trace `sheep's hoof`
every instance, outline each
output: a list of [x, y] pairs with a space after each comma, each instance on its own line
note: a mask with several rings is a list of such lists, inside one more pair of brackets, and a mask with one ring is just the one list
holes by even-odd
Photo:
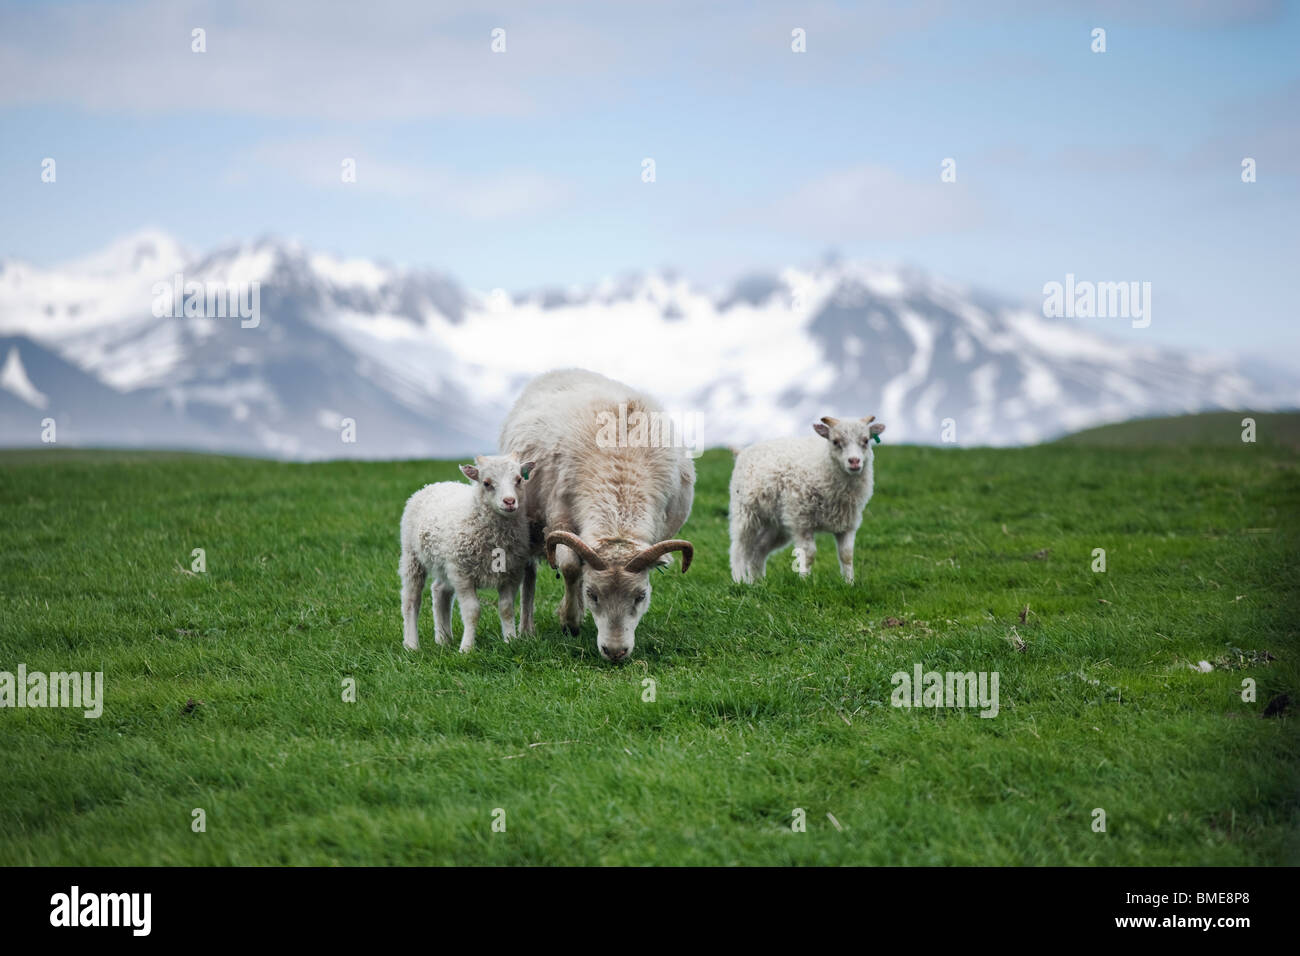
[[565, 623], [562, 626], [562, 630], [565, 635], [572, 636], [579, 636], [581, 630], [580, 626], [575, 626]]

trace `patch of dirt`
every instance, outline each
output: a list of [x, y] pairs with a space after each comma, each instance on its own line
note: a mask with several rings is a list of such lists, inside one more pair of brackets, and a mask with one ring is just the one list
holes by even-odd
[[1229, 646], [1226, 654], [1214, 659], [1212, 663], [1217, 668], [1227, 670], [1237, 670], [1260, 665], [1265, 665], [1278, 659], [1268, 651], [1252, 650], [1245, 650]]

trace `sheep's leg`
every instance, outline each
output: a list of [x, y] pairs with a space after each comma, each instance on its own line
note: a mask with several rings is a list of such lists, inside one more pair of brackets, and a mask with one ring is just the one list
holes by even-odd
[[811, 571], [816, 552], [814, 536], [812, 532], [796, 531], [794, 535], [794, 567], [801, 578], [807, 578]]
[[753, 570], [753, 560], [739, 537], [735, 536], [731, 542], [730, 551], [730, 565], [733, 581], [740, 583], [753, 583], [754, 579]]
[[753, 573], [754, 579], [761, 579], [765, 577], [767, 560], [773, 552], [785, 546], [789, 541], [789, 536], [782, 527], [764, 527], [760, 532], [752, 548]]
[[[753, 583], [753, 536], [748, 527], [733, 521], [730, 531], [730, 544], [729, 559], [733, 581], [740, 583]], [[737, 507], [733, 502], [733, 514]]]
[[459, 649], [461, 653], [466, 653], [474, 649], [476, 631], [480, 610], [480, 604], [476, 591], [472, 588], [463, 588], [456, 591], [456, 598], [460, 606], [463, 628], [463, 636]]
[[581, 560], [570, 550], [566, 548], [561, 552], [564, 556], [558, 558], [559, 569], [563, 575], [565, 586], [565, 593], [557, 612], [565, 633], [574, 636], [579, 635], [585, 610], [582, 592]]
[[503, 640], [507, 643], [516, 636], [515, 623], [515, 604], [516, 586], [512, 585], [501, 589], [498, 594], [498, 607], [502, 630]]
[[433, 606], [435, 618], [435, 642], [442, 646], [447, 646], [450, 642], [452, 630], [452, 624], [451, 613], [454, 590], [448, 583], [435, 581], [433, 588]]
[[854, 579], [853, 559], [854, 549], [854, 542], [857, 528], [842, 532], [836, 533], [837, 552], [841, 571], [843, 578], [847, 583], [852, 584]]
[[535, 588], [537, 573], [535, 561], [530, 558], [525, 566], [521, 589], [521, 610], [520, 633], [525, 636], [531, 636], [535, 635], [534, 614]]
[[403, 644], [407, 649], [419, 650], [418, 620], [427, 573], [424, 567], [412, 553], [403, 556], [401, 571], [402, 585], [401, 594], [403, 621]]
[[780, 544], [780, 531], [756, 521], [750, 521], [733, 529], [730, 553], [730, 560], [733, 579], [740, 583], [753, 583], [764, 577], [767, 557]]

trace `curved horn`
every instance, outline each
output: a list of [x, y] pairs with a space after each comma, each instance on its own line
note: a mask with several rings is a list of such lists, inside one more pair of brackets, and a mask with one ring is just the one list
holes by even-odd
[[558, 567], [555, 550], [558, 544], [563, 544], [577, 552], [584, 561], [595, 570], [600, 571], [606, 570], [607, 566], [591, 547], [576, 535], [570, 532], [557, 530], [548, 534], [545, 540], [545, 544], [548, 561], [552, 568]]
[[693, 557], [693, 545], [688, 541], [681, 539], [670, 539], [661, 541], [638, 553], [625, 566], [625, 570], [629, 572], [637, 572], [648, 567], [664, 554], [675, 551], [683, 552], [682, 563], [682, 573], [687, 572]]

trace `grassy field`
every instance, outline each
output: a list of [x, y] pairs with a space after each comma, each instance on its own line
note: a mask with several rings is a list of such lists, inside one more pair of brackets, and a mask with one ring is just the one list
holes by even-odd
[[[454, 462], [289, 464], [187, 455], [56, 450], [0, 454], [0, 671], [103, 671], [106, 704], [99, 720], [65, 709], [0, 709], [0, 864], [1276, 864], [1300, 862], [1300, 598], [1300, 467], [1295, 417], [1260, 416], [1259, 442], [1240, 443], [1240, 415], [1181, 424], [1173, 442], [1152, 422], [1024, 450], [878, 447], [876, 493], [857, 541], [858, 584], [842, 584], [826, 537], [810, 581], [798, 581], [783, 553], [758, 588], [732, 585], [726, 565], [727, 453], [700, 459], [698, 497], [684, 533], [697, 544], [695, 566], [656, 577], [654, 598], [627, 666], [601, 661], [589, 619], [580, 638], [563, 637], [553, 613], [561, 585], [548, 570], [539, 576], [539, 637], [503, 645], [493, 605], [486, 603], [476, 652], [466, 656], [434, 646], [429, 616], [420, 653], [401, 648], [396, 527], [405, 498], [425, 481], [458, 478]], [[973, 709], [893, 708], [891, 674], [924, 670], [998, 672], [1001, 712], [989, 720]], [[1285, 692], [1293, 703], [1281, 716], [1263, 716], [1266, 703]], [[191, 573], [192, 549], [206, 550], [206, 573]], [[1257, 681], [1257, 701], [1242, 701], [1243, 678]], [[1106, 549], [1106, 572], [1093, 572], [1093, 549]], [[1106, 832], [1093, 832], [1094, 808], [1106, 811]], [[206, 832], [192, 831], [193, 809], [205, 811]], [[806, 833], [792, 830], [795, 808], [806, 811]], [[643, 701], [645, 678], [656, 681], [656, 700]]]

